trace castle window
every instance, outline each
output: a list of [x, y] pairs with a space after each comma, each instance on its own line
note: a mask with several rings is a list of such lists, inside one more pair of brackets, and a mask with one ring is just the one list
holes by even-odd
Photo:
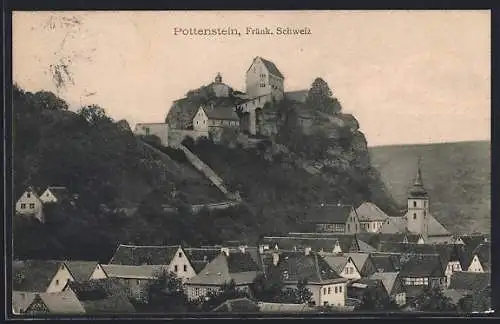
[[31, 197], [31, 193], [28, 192], [27, 194], [27, 198], [30, 198]]
[[416, 220], [416, 213], [413, 214], [413, 219]]
[[417, 205], [416, 201], [413, 201], [413, 207], [416, 207]]
[[21, 204], [21, 209], [25, 209], [26, 208], [26, 204], [24, 203]]
[[184, 265], [183, 268], [184, 272], [187, 272], [187, 265]]

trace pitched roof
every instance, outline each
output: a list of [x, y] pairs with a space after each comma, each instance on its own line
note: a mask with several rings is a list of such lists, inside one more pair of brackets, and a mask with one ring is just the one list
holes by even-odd
[[70, 272], [74, 280], [78, 281], [82, 281], [89, 280], [92, 274], [98, 265], [98, 261], [64, 261], [64, 263]]
[[382, 221], [386, 220], [389, 216], [384, 212], [376, 205], [374, 203], [365, 201], [357, 208], [356, 207], [356, 212], [359, 218], [359, 221]]
[[135, 312], [135, 308], [127, 297], [127, 287], [116, 278], [107, 278], [103, 279], [90, 280], [82, 282], [69, 282], [68, 287], [75, 293], [85, 309], [87, 313], [92, 314], [100, 313], [103, 314], [111, 314], [130, 313]]
[[[274, 63], [261, 57], [258, 57], [259, 58], [260, 58], [263, 63], [270, 73], [274, 75], [284, 79], [284, 77], [282, 73], [279, 70]], [[257, 59], [257, 56], [254, 60]]]
[[32, 292], [45, 292], [50, 284], [54, 276], [57, 272], [62, 263], [61, 261], [47, 260], [29, 260], [21, 261], [15, 260], [12, 265], [13, 285], [13, 290]]
[[13, 311], [15, 314], [19, 314], [27, 308], [32, 302], [36, 296], [35, 292], [13, 291], [12, 292], [12, 307]]
[[344, 255], [351, 258], [358, 269], [360, 271], [362, 270], [365, 264], [369, 258], [370, 257], [369, 253], [344, 253]]
[[47, 189], [59, 200], [63, 200], [68, 199], [70, 195], [68, 190], [66, 187], [62, 186], [49, 186]]
[[483, 271], [490, 271], [491, 265], [490, 261], [491, 253], [491, 244], [489, 243], [483, 243], [474, 249], [473, 254], [478, 256], [480, 262], [483, 269]]
[[349, 257], [342, 255], [341, 256], [337, 255], [332, 255], [322, 254], [323, 259], [327, 262], [330, 267], [338, 274], [340, 274], [349, 260]]
[[375, 252], [376, 250], [377, 249], [364, 241], [358, 239], [358, 244], [360, 253], [361, 252]]
[[202, 108], [209, 119], [222, 120], [226, 120], [239, 121], [239, 118], [235, 111], [234, 107], [232, 106], [216, 106], [213, 108], [206, 107]]
[[484, 242], [484, 236], [482, 235], [464, 235], [466, 236], [461, 236], [461, 238], [464, 243], [466, 247], [472, 250], [474, 249], [482, 243]]
[[370, 256], [374, 265], [378, 272], [395, 272], [399, 270], [398, 263], [396, 259], [398, 259], [398, 257], [393, 255], [387, 254], [371, 254]]
[[131, 265], [105, 264], [101, 264], [101, 267], [108, 277], [114, 278], [135, 279], [154, 279], [165, 267], [161, 265], [145, 265], [137, 266]]
[[259, 271], [257, 264], [253, 260], [249, 253], [230, 253], [228, 257], [223, 252], [205, 266], [197, 276], [188, 279], [187, 284], [198, 285], [221, 285], [234, 279], [235, 285], [242, 285], [251, 283]]
[[407, 223], [405, 217], [397, 216], [396, 217], [390, 216], [382, 226], [380, 230], [380, 233], [387, 233], [389, 234], [402, 233], [406, 232], [406, 227]]
[[455, 272], [451, 275], [449, 288], [452, 289], [466, 290], [472, 292], [476, 292], [491, 284], [491, 273], [487, 272], [482, 273], [476, 272], [467, 272]]
[[393, 289], [395, 285], [397, 280], [398, 280], [399, 272], [377, 272], [368, 277], [371, 279], [376, 279], [381, 280], [388, 294], [390, 295], [393, 293]]
[[400, 276], [405, 277], [439, 277], [444, 276], [444, 269], [440, 259], [439, 255], [418, 255], [420, 256], [410, 257], [406, 262], [402, 262], [400, 272]]
[[[451, 235], [449, 231], [430, 213], [429, 212], [427, 216], [428, 218], [428, 236], [440, 236]], [[411, 212], [407, 212], [403, 218], [404, 221], [406, 218], [412, 216], [408, 214]], [[405, 223], [406, 225], [406, 220]]]
[[148, 246], [128, 245], [120, 244], [108, 264], [136, 265], [136, 266], [145, 264], [150, 265], [169, 265], [174, 257], [180, 246]]
[[[50, 313], [55, 314], [85, 314], [85, 310], [74, 292], [70, 290], [65, 291], [52, 293], [40, 293], [36, 295], [39, 297], [47, 307]], [[36, 303], [37, 298], [34, 299], [33, 303]]]
[[329, 264], [324, 257], [315, 253], [311, 253], [307, 255], [303, 252], [281, 252], [279, 255], [279, 260], [276, 267], [279, 273], [285, 282], [296, 282], [300, 280], [306, 279], [308, 283], [317, 283], [340, 282], [345, 281]]
[[345, 224], [352, 213], [354, 213], [353, 207], [349, 205], [325, 205], [323, 206], [315, 207], [311, 208], [308, 212], [309, 216], [306, 222], [313, 223], [341, 224]]
[[338, 243], [343, 253], [344, 252], [355, 252], [359, 251], [358, 241], [354, 235], [349, 235], [337, 234], [339, 235], [319, 236], [315, 237], [291, 236], [267, 236], [263, 238], [263, 242], [273, 247], [277, 244], [279, 249], [303, 249], [309, 246], [313, 251], [320, 252], [320, 251], [327, 252], [333, 252], [334, 246]]
[[235, 299], [231, 299], [226, 301], [217, 307], [212, 311], [217, 312], [221, 312], [242, 313], [249, 313], [260, 312], [260, 309], [257, 304], [251, 300], [247, 298], [239, 298]]

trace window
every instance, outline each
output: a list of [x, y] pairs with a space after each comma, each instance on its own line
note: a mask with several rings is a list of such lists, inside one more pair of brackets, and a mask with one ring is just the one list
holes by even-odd
[[332, 293], [331, 292], [331, 287], [328, 287], [328, 294]]
[[27, 198], [31, 198], [31, 193], [28, 192], [27, 194]]
[[187, 265], [184, 265], [183, 268], [184, 272], [187, 272]]
[[34, 209], [35, 208], [35, 204], [34, 203], [30, 203], [29, 207], [30, 209]]
[[178, 272], [178, 267], [176, 264], [174, 267], [174, 271], [177, 272]]
[[347, 231], [350, 232], [350, 224], [347, 224]]
[[57, 279], [55, 283], [57, 285], [59, 285], [59, 280]]
[[417, 205], [416, 201], [413, 201], [413, 207], [417, 207]]
[[339, 293], [342, 293], [342, 286], [339, 286]]
[[136, 285], [139, 285], [140, 284], [140, 280], [136, 280]]
[[326, 293], [326, 288], [323, 288], [323, 295], [326, 295], [327, 291]]
[[203, 124], [206, 124], [206, 120], [203, 120]]
[[338, 288], [339, 287], [335, 286], [335, 291], [336, 295], [338, 292]]
[[180, 251], [178, 254], [179, 259], [180, 258], [182, 258], [182, 254]]
[[416, 213], [413, 214], [413, 219], [416, 220]]
[[24, 203], [21, 204], [21, 209], [25, 209], [26, 208], [26, 204]]
[[426, 211], [424, 209], [424, 217], [426, 217]]
[[200, 124], [198, 123], [200, 122], [196, 121], [196, 125]]

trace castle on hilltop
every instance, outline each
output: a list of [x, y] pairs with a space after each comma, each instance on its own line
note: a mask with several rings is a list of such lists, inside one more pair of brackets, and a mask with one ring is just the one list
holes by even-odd
[[[277, 132], [276, 125], [269, 127], [264, 127], [264, 110], [271, 104], [280, 102], [286, 98], [292, 102], [304, 103], [307, 96], [307, 90], [303, 90], [291, 92], [285, 92], [285, 78], [283, 74], [274, 63], [257, 55], [253, 60], [245, 75], [246, 92], [235, 91], [228, 85], [224, 83], [221, 74], [217, 73], [213, 82], [193, 92], [188, 93], [186, 97], [174, 101], [164, 123], [141, 123], [136, 125], [135, 133], [141, 135], [157, 135], [164, 146], [178, 144], [187, 136], [194, 138], [209, 137], [217, 141], [224, 129], [233, 129], [251, 135], [270, 135]], [[275, 112], [267, 111], [266, 113], [272, 114]]]

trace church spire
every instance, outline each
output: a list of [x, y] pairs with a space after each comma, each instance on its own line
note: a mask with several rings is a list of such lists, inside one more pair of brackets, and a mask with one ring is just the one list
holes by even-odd
[[427, 192], [424, 187], [422, 178], [421, 167], [421, 157], [419, 157], [418, 160], [417, 169], [417, 173], [412, 185], [409, 191], [411, 197], [412, 196], [427, 196]]
[[222, 83], [222, 77], [220, 73], [221, 72], [218, 72], [215, 78], [215, 83], [219, 84]]

